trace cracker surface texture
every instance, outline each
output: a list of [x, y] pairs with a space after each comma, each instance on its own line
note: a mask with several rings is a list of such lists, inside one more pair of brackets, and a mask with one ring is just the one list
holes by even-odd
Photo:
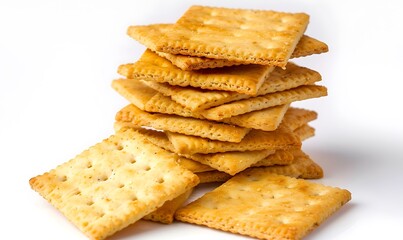
[[[208, 68], [212, 68], [230, 66], [241, 65], [241, 62], [230, 61], [225, 59], [217, 59], [202, 57], [197, 57], [182, 55], [177, 55], [168, 53], [160, 52], [155, 52], [160, 56], [165, 58], [172, 62], [174, 65], [184, 70], [196, 70]], [[314, 54], [318, 54], [323, 53], [328, 51], [328, 47], [325, 43], [306, 35], [303, 35], [298, 43], [291, 56], [291, 58], [295, 58], [307, 56]], [[290, 66], [287, 63], [287, 68]]]
[[107, 139], [91, 147], [71, 160], [42, 175], [30, 179], [30, 186], [60, 211], [76, 226], [91, 239], [103, 239], [135, 222], [163, 205], [166, 201], [171, 200], [198, 184], [199, 180], [196, 175], [178, 165], [175, 160], [176, 156], [150, 143], [136, 131], [126, 128]]
[[192, 6], [177, 22], [177, 24], [157, 24], [145, 26], [133, 26], [129, 27], [128, 32], [130, 36], [154, 51], [159, 51], [168, 53], [230, 60], [245, 63], [250, 63], [285, 67], [290, 57], [306, 28], [309, 20], [309, 15], [302, 13], [287, 13], [263, 10], [247, 10], [196, 6]]
[[212, 90], [217, 90], [232, 91], [251, 95], [256, 94], [266, 77], [272, 72], [275, 67], [259, 65], [245, 65], [232, 67], [212, 69], [207, 69], [196, 71], [185, 71], [178, 68], [165, 58], [161, 57], [149, 50], [147, 50], [136, 63], [121, 65], [118, 70], [118, 73], [128, 78], [138, 78], [151, 81], [161, 82], [184, 87], [189, 86]]
[[315, 228], [343, 205], [350, 200], [351, 194], [346, 190], [327, 186], [302, 180], [270, 173], [266, 168], [257, 168], [242, 172], [229, 180], [224, 184], [176, 212], [175, 218], [180, 221], [203, 225], [213, 228], [258, 238], [263, 239], [300, 239]]

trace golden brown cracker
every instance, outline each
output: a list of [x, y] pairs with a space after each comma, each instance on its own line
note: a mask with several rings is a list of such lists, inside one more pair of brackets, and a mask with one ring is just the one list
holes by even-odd
[[149, 113], [141, 110], [132, 104], [130, 104], [118, 112], [115, 117], [116, 121], [130, 122], [135, 126], [144, 126], [166, 131], [176, 132], [181, 134], [197, 136], [214, 140], [233, 142], [240, 142], [245, 135], [251, 130], [249, 129], [228, 124], [192, 118], [173, 115], [154, 113]]
[[133, 223], [162, 206], [166, 201], [171, 200], [198, 184], [199, 180], [196, 175], [181, 167], [176, 163], [174, 155], [150, 143], [136, 131], [126, 128], [107, 139], [95, 145], [69, 161], [46, 173], [30, 179], [30, 186], [60, 211], [75, 225], [91, 239], [103, 239]]
[[284, 149], [292, 149], [300, 147], [301, 143], [298, 137], [286, 128], [279, 128], [276, 130], [270, 132], [252, 129], [242, 140], [241, 142], [237, 143], [215, 141], [193, 136], [189, 136], [170, 132], [166, 132], [168, 137], [175, 149], [175, 152], [183, 154], [208, 153], [235, 151], [271, 150]]
[[309, 15], [302, 13], [287, 13], [262, 10], [247, 10], [196, 6], [192, 6], [174, 25], [162, 24], [157, 24], [145, 26], [133, 26], [129, 27], [128, 32], [130, 36], [154, 51], [159, 51], [168, 53], [228, 60], [246, 63], [250, 63], [285, 67], [298, 42], [302, 36], [307, 26], [309, 19]]
[[289, 104], [282, 105], [276, 106], [260, 110], [247, 113], [240, 115], [227, 118], [220, 120], [222, 122], [239, 126], [246, 128], [259, 129], [265, 131], [271, 131], [276, 130], [282, 121], [284, 115], [289, 107]]
[[270, 173], [270, 167], [247, 170], [235, 176], [222, 185], [176, 212], [175, 218], [180, 221], [207, 226], [213, 228], [249, 236], [261, 239], [301, 239], [351, 199], [351, 193], [346, 190], [285, 176]]
[[325, 96], [327, 95], [327, 88], [322, 86], [312, 85], [304, 85], [299, 87], [279, 92], [272, 93], [261, 96], [251, 98], [233, 102], [225, 104], [212, 108], [206, 110], [201, 113], [206, 118], [219, 121], [219, 120], [243, 114], [249, 112], [255, 111], [271, 107], [298, 101]]
[[[196, 70], [208, 68], [212, 68], [230, 66], [240, 65], [243, 63], [231, 61], [224, 59], [217, 59], [202, 57], [198, 57], [182, 55], [177, 55], [168, 53], [160, 52], [156, 52], [158, 55], [167, 59], [173, 64], [183, 70]], [[317, 54], [323, 53], [328, 51], [328, 47], [325, 43], [306, 35], [303, 35], [298, 43], [295, 48], [293, 54], [292, 52], [291, 58], [295, 58]], [[287, 66], [288, 69], [288, 63]]]
[[199, 162], [209, 166], [219, 171], [227, 173], [231, 175], [235, 175], [237, 173], [242, 171], [272, 154], [276, 151], [272, 150], [261, 150], [259, 151], [230, 152], [219, 153], [209, 154], [194, 154], [189, 157]]
[[213, 69], [205, 69], [197, 71], [184, 71], [172, 64], [171, 62], [164, 58], [159, 56], [150, 50], [146, 50], [145, 52], [138, 61], [132, 64], [124, 64], [119, 67], [118, 73], [128, 78], [135, 79], [137, 78], [150, 81], [154, 81], [184, 87], [189, 86], [204, 89], [215, 90], [232, 91], [252, 95], [256, 94], [258, 90], [268, 75], [273, 71], [274, 67], [258, 65], [246, 65]]

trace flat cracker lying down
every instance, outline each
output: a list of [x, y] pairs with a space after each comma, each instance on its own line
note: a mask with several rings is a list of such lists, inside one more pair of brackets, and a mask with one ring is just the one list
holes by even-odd
[[199, 183], [198, 177], [189, 171], [179, 166], [176, 161], [177, 156], [151, 144], [140, 134], [134, 130], [126, 128], [107, 139], [95, 145], [69, 161], [44, 174], [30, 179], [30, 186], [60, 211], [75, 225], [91, 239], [103, 239], [135, 222], [160, 207], [167, 201], [172, 200], [195, 186]]
[[[160, 52], [155, 52], [160, 56], [165, 58], [172, 62], [176, 66], [184, 70], [196, 70], [208, 68], [213, 68], [229, 66], [233, 66], [242, 64], [243, 63], [231, 61], [224, 59], [217, 59], [202, 57], [195, 57], [183, 55], [177, 55], [168, 53]], [[295, 58], [324, 53], [328, 51], [328, 47], [325, 43], [313, 38], [306, 35], [303, 35], [298, 43], [291, 56], [291, 58]], [[289, 68], [289, 62], [286, 67]]]
[[129, 27], [128, 32], [130, 36], [154, 51], [159, 51], [174, 54], [178, 54], [219, 59], [226, 59], [231, 61], [285, 67], [290, 57], [306, 28], [309, 20], [309, 15], [302, 13], [286, 13], [263, 10], [247, 10], [196, 6], [192, 6], [177, 22], [177, 24], [157, 24], [145, 26], [133, 26]]
[[[227, 91], [219, 91], [215, 90], [207, 91], [198, 88], [174, 86], [167, 83], [161, 83], [154, 81], [143, 81], [146, 85], [158, 91], [166, 96], [170, 97], [176, 102], [180, 104], [184, 107], [194, 111], [198, 111], [221, 105], [230, 102], [243, 99], [250, 98], [250, 95]], [[321, 80], [321, 75], [317, 72], [308, 68], [302, 67], [289, 62], [285, 70], [277, 67], [268, 75], [259, 89], [256, 96], [267, 95], [265, 94], [282, 91], [300, 86], [313, 84]]]
[[[310, 179], [318, 179], [323, 177], [323, 169], [316, 163], [306, 154], [300, 150], [292, 151], [294, 156], [293, 162], [287, 165], [280, 165], [266, 166], [268, 172], [283, 175], [297, 178]], [[200, 183], [219, 182], [224, 182], [231, 178], [231, 175], [220, 171], [214, 170], [212, 171], [208, 171], [197, 173], [195, 174], [200, 178]]]
[[[141, 110], [132, 104], [130, 104], [119, 111], [116, 115], [115, 120], [117, 121], [128, 122], [132, 124], [132, 126], [139, 127], [144, 126], [154, 128], [160, 130], [175, 132], [183, 134], [197, 136], [214, 140], [233, 142], [240, 142], [245, 135], [251, 130], [249, 129], [235, 126], [229, 124], [210, 121], [173, 115], [146, 112]], [[281, 120], [285, 112], [281, 115], [276, 113], [275, 116], [281, 116], [275, 120], [277, 120], [277, 127]]]
[[174, 217], [180, 221], [202, 225], [221, 230], [240, 234], [262, 239], [286, 239], [293, 240], [302, 238], [317, 227], [326, 219], [351, 199], [351, 193], [343, 189], [330, 187], [300, 179], [270, 173], [269, 167], [251, 169], [238, 174], [216, 189], [177, 211]]
[[146, 50], [145, 52], [137, 62], [130, 64], [124, 64], [118, 67], [118, 73], [128, 78], [135, 79], [144, 79], [144, 80], [160, 82], [184, 87], [189, 86], [205, 89], [214, 90], [232, 91], [252, 95], [256, 94], [262, 84], [269, 74], [273, 71], [274, 67], [258, 65], [246, 65], [223, 68], [211, 69], [206, 69], [198, 71], [183, 71], [164, 58], [149, 50]]

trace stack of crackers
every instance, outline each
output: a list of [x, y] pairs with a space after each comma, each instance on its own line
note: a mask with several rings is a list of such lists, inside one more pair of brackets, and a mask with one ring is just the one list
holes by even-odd
[[[325, 186], [297, 178], [314, 179], [323, 177], [323, 169], [301, 150], [302, 141], [314, 135], [314, 129], [307, 124], [318, 117], [315, 111], [291, 107], [291, 102], [327, 96], [327, 88], [316, 84], [322, 79], [318, 72], [292, 63], [288, 59], [326, 52], [328, 48], [325, 43], [304, 34], [310, 17], [303, 13], [287, 13], [263, 10], [248, 10], [193, 6], [174, 24], [159, 24], [129, 27], [128, 34], [148, 48], [137, 62], [121, 65], [118, 72], [126, 78], [113, 80], [112, 87], [130, 102], [116, 114], [115, 134], [85, 151], [73, 159], [44, 174], [31, 179], [30, 185], [59, 210], [91, 239], [102, 239], [141, 219], [170, 223], [175, 219], [263, 239], [300, 239], [349, 200], [351, 196], [347, 190]], [[183, 206], [196, 185], [210, 182], [226, 182], [190, 204]]]

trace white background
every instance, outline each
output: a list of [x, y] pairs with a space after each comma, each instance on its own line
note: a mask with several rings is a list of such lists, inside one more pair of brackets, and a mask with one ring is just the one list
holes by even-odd
[[[353, 195], [353, 200], [311, 234], [306, 239], [377, 239], [399, 238], [403, 224], [403, 115], [402, 40], [403, 13], [398, 1], [385, 0], [379, 1], [294, 1], [178, 1], [78, 1], [8, 1], [0, 0], [0, 142], [1, 178], [0, 217], [3, 223], [1, 235], [16, 239], [87, 239], [73, 225], [29, 187], [28, 180], [68, 160], [85, 149], [113, 133], [114, 114], [127, 102], [110, 88], [111, 81], [118, 77], [116, 70], [119, 64], [135, 61], [145, 49], [125, 34], [129, 24], [174, 23], [188, 7], [195, 4], [309, 13], [311, 17], [307, 34], [326, 42], [330, 49], [330, 53], [299, 59], [297, 63], [318, 70], [323, 76], [322, 84], [328, 87], [330, 96], [295, 104], [319, 111], [319, 119], [313, 123], [318, 135], [304, 144], [304, 150], [325, 169], [325, 177], [317, 182], [349, 189]], [[239, 236], [179, 222], [169, 226], [144, 222], [140, 222], [117, 234], [111, 239], [216, 239], [229, 238], [246, 239]]]

